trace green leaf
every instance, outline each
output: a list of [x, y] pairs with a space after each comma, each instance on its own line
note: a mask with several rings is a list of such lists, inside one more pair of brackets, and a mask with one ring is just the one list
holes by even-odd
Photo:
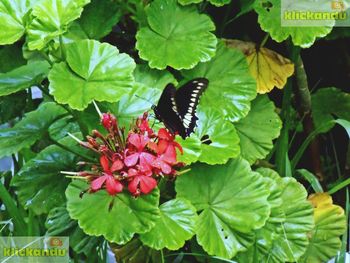
[[[23, 206], [32, 210], [36, 214], [48, 213], [52, 208], [64, 204], [65, 200], [64, 192], [69, 182], [60, 171], [69, 171], [75, 167], [78, 160], [77, 156], [55, 145], [51, 145], [44, 149], [39, 154], [24, 165], [18, 174], [14, 176], [11, 184], [17, 188], [19, 200]], [[71, 148], [77, 143], [68, 136], [60, 141], [60, 143]]]
[[172, 250], [176, 250], [184, 246], [185, 241], [190, 239], [194, 234], [197, 217], [196, 209], [185, 199], [174, 199], [164, 203], [160, 207], [160, 217], [155, 223], [155, 227], [145, 234], [141, 234], [140, 239], [144, 244], [152, 248], [159, 250], [165, 248]]
[[140, 28], [136, 35], [137, 42], [136, 47], [139, 52], [139, 56], [143, 59], [148, 61], [151, 68], [164, 69], [168, 66], [178, 69], [189, 69], [194, 67], [199, 62], [204, 62], [210, 60], [215, 54], [215, 49], [217, 41], [215, 35], [209, 32], [215, 30], [214, 24], [207, 15], [199, 14], [195, 6], [185, 6], [178, 5], [176, 0], [154, 0], [146, 10], [148, 23], [148, 27], [144, 27]]
[[336, 122], [334, 123], [336, 123], [340, 125], [345, 129], [347, 133], [349, 138], [350, 138], [350, 121], [342, 119], [338, 119], [334, 121]]
[[1, 27], [0, 34], [0, 45], [4, 45], [11, 44], [15, 42], [21, 38], [25, 31], [25, 27], [26, 25], [24, 17], [28, 11], [31, 7], [32, 0], [2, 0], [0, 3], [0, 23]]
[[130, 92], [133, 82], [133, 78], [132, 73], [135, 67], [134, 61], [127, 54], [120, 54], [117, 48], [109, 44], [91, 40], [83, 40], [66, 45], [67, 58], [67, 62], [63, 62], [54, 65], [49, 74], [50, 86], [50, 92], [59, 103], [66, 103], [74, 109], [81, 110], [85, 109], [92, 100], [114, 102], [118, 101], [125, 94]]
[[127, 127], [132, 120], [140, 116], [145, 112], [151, 109], [152, 104], [156, 104], [163, 90], [167, 84], [172, 83], [177, 86], [177, 82], [172, 74], [165, 70], [161, 71], [152, 69], [145, 65], [137, 65], [137, 66], [134, 72], [135, 82], [131, 92], [129, 94], [125, 94], [118, 103], [118, 105], [113, 104], [107, 107], [112, 112], [118, 117], [118, 121]]
[[19, 151], [24, 148], [31, 146], [47, 132], [47, 130], [52, 123], [58, 119], [64, 116], [65, 110], [53, 102], [49, 102], [40, 105], [38, 109], [29, 113], [20, 121], [12, 128], [0, 129], [0, 157], [7, 156], [15, 153]]
[[233, 160], [226, 165], [221, 165], [211, 166], [202, 164], [193, 166], [191, 171], [177, 178], [176, 183], [176, 187], [177, 197], [184, 197], [192, 203], [200, 213], [196, 233], [198, 242], [209, 255], [214, 255], [226, 258], [232, 258], [237, 252], [246, 250], [251, 245], [254, 240], [254, 235], [253, 230], [257, 229], [263, 226], [268, 218], [270, 213], [270, 208], [267, 200], [269, 193], [268, 189], [265, 185], [265, 181], [261, 175], [251, 171], [248, 161], [239, 158]]
[[238, 156], [240, 152], [239, 142], [239, 138], [233, 124], [223, 118], [219, 111], [212, 109], [201, 107], [198, 111], [197, 115], [199, 120], [197, 122], [198, 127], [195, 132], [197, 136], [201, 141], [201, 148], [202, 150], [198, 160], [209, 164], [222, 164], [227, 163], [228, 159], [233, 158]]
[[202, 144], [200, 138], [194, 133], [191, 134], [191, 135], [184, 140], [179, 136], [176, 137], [176, 141], [182, 146], [184, 154], [179, 154], [177, 155], [177, 159], [179, 162], [183, 162], [188, 165], [197, 161], [200, 157], [202, 153]]
[[138, 238], [134, 238], [134, 239], [127, 243], [126, 245], [122, 246], [117, 246], [114, 244], [110, 244], [113, 252], [116, 258], [117, 262], [137, 263], [144, 262], [149, 262], [147, 263], [156, 262], [162, 262], [162, 260], [164, 260], [163, 256], [160, 251], [155, 250], [148, 247], [144, 245], [143, 244]]
[[34, 62], [17, 68], [9, 72], [5, 73], [0, 73], [0, 96], [4, 96], [29, 88], [34, 85], [39, 83], [46, 77], [49, 70], [49, 63], [43, 61]]
[[84, 233], [82, 229], [78, 226], [78, 222], [70, 218], [68, 212], [65, 207], [58, 207], [51, 209], [46, 220], [45, 225], [47, 229], [46, 236], [69, 236], [69, 244], [72, 249], [77, 253], [83, 253], [88, 256], [90, 254], [95, 252], [97, 246], [101, 246], [102, 238], [98, 238], [93, 236], [89, 236]]
[[33, 19], [28, 28], [28, 46], [30, 50], [39, 49], [43, 49], [50, 41], [66, 32], [70, 23], [76, 19], [80, 17], [84, 5], [88, 4], [91, 0], [43, 0], [34, 6], [32, 13]]
[[[350, 94], [344, 92], [339, 89], [331, 87], [332, 88], [325, 88], [319, 89], [316, 93], [312, 95], [312, 110], [313, 120], [316, 128], [321, 128], [320, 132], [326, 132], [333, 128], [335, 124], [332, 120], [334, 120], [334, 116], [350, 121]], [[330, 125], [324, 125], [328, 123]]]
[[68, 187], [66, 191], [67, 200], [67, 209], [72, 219], [78, 220], [79, 225], [87, 235], [103, 235], [108, 241], [120, 244], [124, 244], [132, 238], [135, 233], [144, 233], [149, 231], [154, 226], [156, 221], [159, 217], [159, 211], [158, 207], [159, 199], [159, 190], [155, 189], [152, 193], [135, 198], [128, 193], [120, 193], [114, 197], [109, 195], [106, 191], [101, 191], [91, 194], [85, 193], [81, 199], [79, 196], [81, 192], [89, 188], [89, 184], [75, 179]]
[[325, 26], [303, 27], [305, 26], [297, 27], [298, 26], [291, 27], [281, 26], [281, 0], [260, 0], [255, 2], [255, 10], [258, 15], [258, 22], [263, 31], [270, 33], [271, 38], [280, 43], [290, 37], [294, 45], [304, 47], [302, 48], [307, 48], [313, 45], [317, 37], [323, 37], [330, 33], [332, 29], [332, 26]]
[[284, 177], [277, 181], [277, 183], [280, 187], [282, 191], [282, 195], [281, 196], [283, 201], [282, 208], [286, 217], [285, 221], [281, 225], [281, 229], [276, 231], [277, 237], [275, 238], [271, 247], [266, 247], [264, 259], [268, 259], [272, 262], [295, 262], [304, 254], [308, 245], [308, 234], [313, 228], [314, 224], [312, 207], [306, 199], [307, 193], [303, 186], [293, 178], [289, 177]]
[[279, 135], [282, 127], [282, 123], [278, 115], [275, 111], [275, 106], [269, 99], [267, 96], [258, 96], [252, 103], [251, 110], [245, 118], [234, 124], [240, 139], [241, 155], [252, 164], [258, 159], [263, 159], [270, 152], [273, 147], [273, 139], [276, 139]]
[[10, 45], [4, 46], [0, 48], [0, 72], [2, 73], [4, 72], [8, 72], [25, 64], [26, 62], [27, 61], [23, 58], [22, 49], [18, 46], [20, 45], [13, 44], [15, 45]]
[[300, 169], [296, 170], [296, 173], [300, 175], [306, 180], [309, 182], [315, 192], [318, 193], [324, 192], [322, 187], [319, 181], [316, 176], [312, 173], [305, 169]]
[[92, 0], [90, 4], [85, 7], [80, 19], [79, 18], [79, 23], [84, 31], [90, 39], [100, 39], [107, 35], [112, 31], [112, 27], [118, 22], [122, 15], [121, 9], [119, 5], [115, 1], [111, 0], [106, 0], [102, 1], [96, 0]]
[[[231, 0], [209, 0], [210, 3], [214, 5], [219, 7], [227, 4], [231, 2]], [[188, 5], [194, 3], [200, 3], [204, 1], [202, 0], [178, 0], [179, 3], [183, 5]]]
[[[216, 56], [208, 62], [199, 64], [194, 69], [182, 72], [186, 79], [192, 79], [198, 77], [206, 77], [209, 81], [209, 86], [202, 96], [201, 103], [204, 107], [211, 108], [219, 108], [224, 116], [231, 121], [237, 121], [247, 115], [250, 109], [250, 101], [256, 97], [256, 82], [250, 74], [247, 62], [245, 57], [241, 51], [235, 49], [227, 48], [224, 43], [220, 42], [217, 48]], [[218, 107], [218, 102], [220, 102], [220, 107]]]
[[309, 199], [315, 207], [314, 210], [315, 226], [312, 232], [309, 245], [300, 262], [311, 262], [318, 263], [326, 262], [335, 256], [341, 247], [341, 241], [339, 237], [344, 234], [347, 228], [347, 221], [343, 209], [339, 206], [332, 204], [332, 198], [326, 193], [320, 193], [309, 196]]

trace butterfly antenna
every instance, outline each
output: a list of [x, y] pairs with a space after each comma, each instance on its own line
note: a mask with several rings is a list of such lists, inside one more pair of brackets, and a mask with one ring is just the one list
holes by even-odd
[[148, 102], [152, 105], [154, 105], [151, 101], [136, 94], [134, 94], [136, 97]]

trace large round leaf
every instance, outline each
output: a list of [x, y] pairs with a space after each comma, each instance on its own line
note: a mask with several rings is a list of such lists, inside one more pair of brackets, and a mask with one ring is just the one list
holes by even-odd
[[30, 50], [41, 49], [45, 47], [45, 45], [53, 39], [67, 31], [69, 24], [76, 19], [79, 18], [83, 9], [83, 6], [90, 2], [90, 0], [43, 0], [34, 6], [32, 13], [33, 19], [28, 29], [28, 46]]
[[273, 148], [273, 144], [272, 140], [279, 136], [282, 123], [278, 115], [275, 111], [275, 106], [269, 99], [267, 96], [259, 96], [252, 102], [252, 106], [251, 110], [245, 118], [234, 124], [240, 139], [241, 153], [242, 157], [249, 161], [252, 165], [257, 159], [263, 159], [269, 152]]
[[37, 61], [17, 68], [9, 72], [5, 73], [0, 73], [0, 96], [4, 96], [29, 88], [34, 84], [38, 84], [46, 77], [49, 70], [49, 64], [44, 61]]
[[307, 193], [304, 187], [293, 178], [284, 177], [277, 181], [282, 191], [281, 197], [283, 202], [282, 206], [286, 219], [281, 225], [281, 229], [276, 231], [277, 235], [273, 242], [271, 247], [266, 247], [265, 253], [263, 257], [266, 261], [268, 258], [272, 262], [296, 262], [305, 252], [309, 243], [308, 238], [309, 233], [313, 228], [314, 224], [312, 207], [306, 199], [307, 197]]
[[316, 128], [319, 128], [321, 132], [326, 132], [330, 130], [336, 123], [331, 121], [334, 120], [334, 115], [338, 118], [344, 119], [350, 121], [350, 94], [343, 92], [339, 89], [335, 88], [322, 88], [312, 95], [312, 112], [314, 123]]
[[193, 166], [191, 171], [177, 178], [176, 185], [177, 197], [184, 197], [192, 203], [200, 213], [198, 221], [198, 227], [196, 232], [198, 243], [203, 247], [205, 251], [211, 255], [215, 255], [226, 258], [232, 258], [237, 252], [246, 250], [251, 245], [254, 240], [254, 234], [253, 230], [262, 227], [265, 223], [270, 213], [270, 207], [267, 200], [269, 191], [264, 182], [264, 178], [259, 174], [251, 171], [248, 161], [239, 158], [233, 160], [225, 165], [221, 165], [211, 166], [202, 164]]
[[64, 116], [66, 112], [63, 108], [52, 102], [41, 104], [37, 110], [27, 113], [24, 118], [20, 121], [12, 128], [0, 129], [0, 157], [7, 156], [16, 153], [22, 149], [31, 146], [47, 132], [47, 130], [52, 123]]
[[[36, 214], [48, 213], [52, 208], [62, 205], [65, 201], [65, 197], [64, 193], [69, 181], [63, 174], [60, 174], [60, 171], [68, 171], [74, 168], [78, 160], [78, 156], [55, 145], [51, 145], [43, 150], [36, 156], [24, 165], [18, 174], [16, 174], [10, 183], [18, 189], [18, 197], [21, 203], [24, 207], [29, 208]], [[77, 143], [68, 136], [60, 141], [61, 144], [65, 145], [69, 148], [73, 148]]]
[[150, 4], [147, 13], [148, 27], [142, 27], [138, 32], [136, 36], [137, 42], [136, 47], [139, 51], [139, 56], [143, 59], [147, 60], [152, 68], [164, 69], [168, 66], [178, 69], [186, 69], [193, 68], [199, 62], [204, 62], [210, 60], [214, 55], [217, 41], [215, 35], [209, 32], [215, 30], [214, 24], [207, 15], [199, 14], [195, 6], [184, 7], [178, 4], [176, 0], [156, 0]]
[[[224, 43], [220, 42], [217, 49], [216, 56], [208, 62], [197, 65], [194, 69], [182, 72], [187, 79], [192, 79], [198, 77], [206, 77], [209, 81], [209, 86], [202, 96], [201, 103], [204, 107], [220, 109], [223, 115], [228, 119], [232, 121], [236, 121], [247, 115], [250, 109], [250, 101], [256, 97], [256, 83], [250, 74], [246, 59], [242, 52], [234, 49], [227, 48]], [[219, 102], [220, 107], [217, 106]]]
[[201, 148], [202, 150], [198, 160], [209, 164], [223, 164], [227, 162], [229, 158], [233, 158], [238, 156], [240, 152], [239, 142], [239, 138], [233, 124], [223, 118], [219, 111], [212, 109], [201, 107], [197, 114], [198, 118], [197, 124], [198, 126], [195, 132], [197, 139], [201, 139]]
[[177, 156], [177, 160], [180, 162], [183, 162], [188, 165], [197, 161], [201, 155], [202, 153], [202, 144], [200, 138], [194, 133], [191, 134], [191, 135], [184, 140], [179, 136], [176, 137], [176, 141], [182, 146], [183, 150], [183, 154]]
[[258, 21], [261, 27], [264, 31], [268, 32], [273, 39], [278, 42], [281, 42], [285, 40], [289, 37], [291, 37], [293, 44], [299, 46], [306, 48], [311, 46], [315, 41], [317, 37], [323, 37], [332, 31], [332, 26], [317, 26], [311, 27], [299, 26], [301, 27], [295, 26], [291, 27], [281, 26], [281, 0], [261, 0], [255, 2], [255, 10], [258, 14]]
[[32, 0], [2, 0], [0, 3], [0, 23], [1, 27], [0, 34], [0, 45], [4, 45], [11, 44], [15, 42], [21, 38], [25, 31], [25, 21], [24, 17], [30, 8]]
[[65, 207], [57, 207], [50, 210], [45, 225], [47, 229], [46, 236], [69, 236], [69, 244], [76, 253], [83, 253], [87, 256], [92, 253], [96, 253], [97, 246], [102, 246], [103, 238], [99, 237], [91, 236], [86, 235], [78, 225], [77, 221], [71, 219]]
[[140, 238], [143, 243], [144, 244], [152, 248], [159, 250], [165, 248], [172, 250], [176, 250], [180, 248], [184, 245], [185, 241], [191, 238], [194, 234], [197, 217], [196, 209], [185, 199], [174, 199], [164, 203], [160, 207], [160, 217], [155, 223], [155, 227], [151, 231], [144, 234], [141, 234]]
[[135, 198], [128, 193], [121, 193], [115, 196], [111, 196], [105, 191], [100, 191], [91, 194], [87, 193], [80, 197], [81, 192], [89, 188], [89, 185], [85, 182], [76, 180], [70, 183], [66, 191], [67, 200], [67, 209], [72, 218], [78, 220], [79, 225], [88, 235], [103, 235], [109, 241], [119, 244], [123, 244], [129, 241], [135, 233], [144, 233], [148, 231], [154, 226], [156, 221], [159, 217], [159, 211], [158, 207], [159, 199], [159, 190], [155, 189], [152, 193]]
[[67, 45], [66, 49], [67, 55], [67, 62], [55, 64], [49, 74], [50, 86], [50, 93], [53, 94], [56, 100], [61, 103], [68, 103], [73, 109], [84, 110], [92, 100], [114, 102], [118, 101], [123, 95], [130, 92], [133, 82], [133, 78], [132, 73], [135, 67], [133, 60], [127, 54], [120, 54], [117, 48], [106, 43], [102, 44], [93, 40], [83, 40]]
[[309, 245], [303, 257], [301, 262], [326, 262], [336, 255], [341, 247], [341, 241], [339, 237], [346, 231], [347, 225], [347, 221], [343, 209], [339, 206], [333, 204], [332, 197], [326, 193], [318, 193], [310, 196], [309, 201], [314, 205], [314, 212], [315, 226], [312, 232]]

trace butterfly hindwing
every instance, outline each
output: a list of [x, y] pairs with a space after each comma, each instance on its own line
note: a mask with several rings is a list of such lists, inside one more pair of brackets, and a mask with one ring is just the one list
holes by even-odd
[[184, 138], [186, 133], [183, 125], [182, 120], [178, 112], [175, 96], [176, 92], [176, 89], [173, 84], [168, 84], [163, 91], [160, 98], [157, 106], [153, 107], [153, 109], [157, 118], [164, 123], [164, 124], [173, 134], [178, 133]]
[[153, 109], [156, 115], [157, 119], [161, 120], [164, 124], [173, 134], [177, 133], [184, 139], [192, 133], [196, 125], [197, 118], [195, 114], [198, 103], [201, 95], [208, 85], [208, 80], [204, 78], [197, 78], [186, 83], [177, 90], [172, 84], [168, 84], [163, 91], [157, 106], [154, 106]]
[[177, 108], [183, 123], [186, 132], [186, 136], [189, 136], [193, 131], [196, 125], [197, 118], [195, 114], [198, 103], [201, 96], [204, 91], [208, 85], [208, 80], [204, 78], [197, 78], [188, 82], [182, 86], [177, 90], [175, 95]]

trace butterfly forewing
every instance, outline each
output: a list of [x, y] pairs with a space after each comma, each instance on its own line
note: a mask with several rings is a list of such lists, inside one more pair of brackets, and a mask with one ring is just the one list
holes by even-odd
[[197, 118], [195, 114], [198, 103], [203, 91], [207, 88], [208, 84], [208, 80], [204, 78], [198, 78], [190, 81], [185, 84], [176, 91], [175, 97], [176, 105], [186, 132], [186, 136], [189, 136], [193, 131], [196, 125]]
[[187, 135], [181, 119], [177, 106], [175, 97], [176, 89], [173, 84], [168, 84], [163, 91], [160, 98], [157, 106], [153, 107], [153, 109], [157, 118], [164, 123], [164, 124], [173, 134], [178, 133], [183, 138]]
[[208, 80], [204, 78], [197, 78], [188, 82], [177, 90], [175, 88], [172, 84], [167, 85], [162, 94], [159, 100], [158, 105], [153, 107], [157, 118], [162, 121], [165, 125], [173, 134], [177, 133], [184, 139], [192, 133], [196, 125], [197, 118], [195, 114], [198, 103], [201, 95], [208, 85]]

